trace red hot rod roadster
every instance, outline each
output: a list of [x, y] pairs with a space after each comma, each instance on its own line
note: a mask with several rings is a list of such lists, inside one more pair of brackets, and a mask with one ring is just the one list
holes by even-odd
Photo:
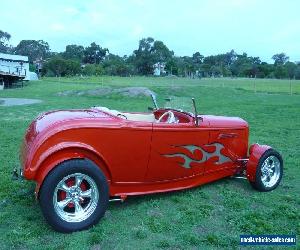
[[56, 230], [63, 232], [70, 232], [85, 229], [98, 222], [107, 208], [109, 200], [113, 198], [123, 200], [129, 195], [139, 195], [185, 189], [197, 186], [226, 177], [238, 175], [247, 178], [252, 186], [259, 191], [270, 191], [277, 187], [282, 177], [283, 163], [281, 155], [269, 146], [256, 144], [252, 145], [248, 151], [248, 123], [239, 118], [205, 115], [198, 115], [194, 99], [194, 113], [170, 108], [158, 108], [154, 96], [152, 96], [155, 107], [150, 113], [128, 113], [101, 107], [96, 107], [84, 110], [63, 110], [48, 112], [41, 115], [31, 123], [26, 133], [21, 150], [21, 173], [27, 180], [33, 180], [37, 183], [36, 192], [43, 214], [50, 225]]

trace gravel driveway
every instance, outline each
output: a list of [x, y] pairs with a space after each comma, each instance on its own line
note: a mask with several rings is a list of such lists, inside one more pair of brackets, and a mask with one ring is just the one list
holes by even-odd
[[42, 100], [36, 99], [31, 99], [15, 98], [0, 98], [0, 106], [7, 106], [24, 105], [40, 103], [42, 102]]

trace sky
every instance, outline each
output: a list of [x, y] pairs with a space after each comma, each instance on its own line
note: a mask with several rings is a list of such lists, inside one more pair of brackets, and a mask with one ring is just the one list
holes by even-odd
[[20, 0], [0, 0], [1, 12], [0, 29], [12, 35], [10, 42], [14, 47], [22, 40], [28, 39], [43, 40], [49, 43], [51, 51], [59, 52], [64, 51], [67, 44], [75, 44], [87, 46], [94, 41], [102, 47], [108, 48], [110, 52], [122, 56], [131, 54], [138, 46], [138, 40], [149, 36], [162, 41], [178, 56], [191, 55], [197, 51], [206, 56], [227, 52], [233, 49], [238, 53], [246, 52], [250, 56], [259, 56], [263, 61], [272, 62], [271, 58], [274, 54], [284, 52], [290, 57], [290, 61], [300, 61], [300, 0], [294, 0], [144, 0], [54, 0], [48, 1]]

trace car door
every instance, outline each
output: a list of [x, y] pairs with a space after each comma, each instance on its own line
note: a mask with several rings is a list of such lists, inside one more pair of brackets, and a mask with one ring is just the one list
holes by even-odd
[[101, 154], [110, 170], [113, 181], [117, 183], [134, 182], [144, 182], [147, 170], [150, 152], [152, 132], [152, 122], [141, 122], [126, 120], [115, 122], [109, 124], [107, 123], [103, 128], [95, 130], [97, 132], [90, 131], [90, 140], [95, 142], [95, 147]]
[[151, 148], [150, 157], [146, 179], [146, 181], [152, 182], [155, 181], [165, 181], [189, 177], [198, 174], [203, 174], [204, 172], [205, 161], [203, 152], [200, 148], [209, 142], [209, 129], [208, 122], [204, 121], [203, 120], [197, 128], [193, 122], [187, 123], [172, 124], [164, 123], [154, 123], [153, 128]]

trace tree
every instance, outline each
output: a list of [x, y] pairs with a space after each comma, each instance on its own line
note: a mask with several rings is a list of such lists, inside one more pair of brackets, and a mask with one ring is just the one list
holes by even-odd
[[277, 79], [281, 79], [289, 77], [288, 76], [288, 72], [286, 68], [282, 65], [277, 65], [279, 66], [275, 66], [274, 75]]
[[65, 75], [66, 70], [67, 66], [66, 64], [66, 60], [63, 59], [59, 57], [55, 57], [51, 59], [44, 65], [44, 68], [47, 72], [50, 71], [56, 76], [61, 76]]
[[85, 63], [94, 64], [98, 64], [103, 61], [103, 60], [105, 57], [109, 52], [110, 51], [106, 48], [103, 48], [99, 45], [98, 45], [94, 42], [89, 46], [84, 49], [84, 55], [83, 62]]
[[261, 63], [261, 61], [259, 57], [248, 57], [248, 63], [251, 65], [247, 75], [249, 77], [254, 77], [256, 78], [259, 73], [259, 66]]
[[259, 73], [261, 61], [259, 58], [260, 57], [248, 57], [247, 53], [243, 53], [242, 55], [236, 55], [236, 57], [235, 59], [230, 66], [230, 70], [231, 70], [233, 76], [248, 77], [256, 77], [260, 74]]
[[195, 70], [192, 57], [186, 56], [182, 56], [184, 57], [173, 57], [171, 61], [172, 63], [168, 67], [172, 66], [172, 64], [174, 64], [176, 72], [177, 70], [177, 74], [182, 76], [189, 77], [193, 77], [195, 74]]
[[139, 46], [137, 50], [134, 50], [132, 60], [135, 66], [138, 73], [144, 75], [154, 74], [153, 73], [153, 66], [155, 62], [155, 58], [153, 57], [152, 50], [154, 42], [154, 39], [150, 37], [146, 38], [144, 38], [139, 41]]
[[127, 56], [121, 57], [117, 55], [115, 55], [111, 54], [107, 56], [103, 63], [105, 74], [110, 75], [114, 75], [125, 76], [132, 75], [133, 73], [133, 65], [129, 62], [127, 62]]
[[213, 77], [217, 77], [221, 75], [222, 73], [222, 68], [219, 66], [213, 65], [210, 69], [210, 71]]
[[297, 65], [296, 69], [295, 70], [295, 79], [300, 80], [300, 65]]
[[192, 59], [194, 64], [199, 65], [201, 64], [204, 57], [204, 56], [199, 53], [200, 52], [196, 52], [192, 55]]
[[0, 31], [0, 50], [1, 54], [3, 51], [3, 53], [8, 52], [9, 48], [9, 47], [8, 43], [11, 37], [12, 36], [8, 33], [1, 30]]
[[202, 62], [204, 58], [205, 57], [198, 52], [195, 52], [192, 56], [193, 69], [199, 72], [197, 73], [199, 74], [200, 69]]
[[258, 66], [258, 77], [261, 78], [270, 77], [272, 72], [274, 71], [274, 65], [266, 63], [267, 62], [263, 62], [259, 65]]
[[156, 64], [157, 62], [161, 63], [164, 63], [171, 59], [174, 54], [174, 52], [169, 50], [167, 46], [161, 41], [155, 41], [153, 44], [153, 45], [150, 50], [153, 55]]
[[52, 58], [44, 65], [44, 73], [47, 74], [47, 72], [51, 72], [53, 75], [58, 76], [67, 76], [65, 75], [73, 76], [80, 73], [81, 71], [80, 63], [78, 61], [70, 60], [66, 60], [60, 57], [57, 56]]
[[[104, 74], [111, 75], [127, 76], [136, 74], [143, 75], [153, 75], [156, 64], [165, 65], [165, 69], [168, 74], [189, 77], [201, 76], [210, 77], [230, 76], [237, 77], [258, 77], [262, 78], [266, 77], [277, 78], [300, 78], [300, 66], [288, 61], [289, 57], [284, 53], [279, 53], [272, 56], [274, 64], [262, 62], [259, 57], [248, 56], [246, 53], [238, 54], [233, 50], [222, 54], [212, 55], [204, 57], [197, 51], [190, 56], [175, 56], [173, 51], [168, 48], [163, 42], [150, 37], [144, 38], [139, 41], [138, 47], [129, 57], [110, 54], [108, 48], [103, 48], [94, 42], [84, 48], [83, 46], [74, 44], [67, 45], [64, 52], [51, 52], [48, 43], [42, 40], [23, 40], [13, 49], [9, 44], [10, 34], [0, 30], [0, 51], [5, 53], [10, 52], [22, 55], [28, 56], [30, 62], [40, 59], [48, 59], [43, 71], [56, 76], [73, 75], [81, 73], [87, 75], [100, 75]], [[82, 69], [80, 63], [85, 63], [86, 67]]]
[[284, 53], [280, 53], [272, 56], [273, 61], [274, 59], [274, 64], [275, 68], [273, 74], [276, 78], [280, 79], [288, 77], [288, 71], [286, 67], [284, 67], [285, 63], [289, 60], [289, 57]]
[[84, 75], [89, 76], [97, 76], [102, 75], [104, 74], [104, 70], [102, 66], [97, 64], [86, 64], [83, 69], [82, 72]]
[[274, 61], [274, 65], [277, 66], [284, 65], [289, 59], [288, 55], [287, 57], [285, 53], [279, 53], [281, 54], [276, 54], [272, 56], [272, 58]]
[[84, 47], [80, 45], [67, 45], [64, 54], [63, 52], [63, 56], [66, 60], [67, 59], [77, 60], [81, 62], [84, 56]]
[[81, 66], [79, 62], [74, 60], [65, 60], [66, 65], [66, 69], [65, 74], [69, 76], [74, 76], [80, 73], [81, 71]]
[[237, 53], [232, 49], [231, 51], [226, 53], [225, 55], [224, 53], [224, 62], [228, 67], [234, 63], [237, 58]]
[[179, 74], [179, 70], [176, 58], [172, 58], [168, 60], [166, 64], [166, 67], [165, 68], [169, 75], [177, 75]]
[[42, 40], [22, 40], [17, 46], [15, 49], [15, 53], [21, 55], [28, 56], [29, 60], [31, 63], [36, 60], [39, 59], [44, 59], [48, 57], [50, 51], [49, 44], [46, 42]]
[[154, 74], [153, 73], [153, 65], [157, 63], [159, 64], [166, 63], [173, 57], [174, 53], [173, 51], [169, 50], [167, 46], [161, 41], [156, 40], [156, 42], [153, 38], [149, 37], [148, 38], [144, 38], [139, 41], [139, 46], [137, 50], [134, 50], [132, 57], [130, 57], [130, 62], [131, 60], [136, 68], [137, 73], [144, 75]]
[[289, 78], [292, 79], [295, 77], [295, 71], [297, 67], [297, 65], [295, 63], [291, 62], [286, 62], [284, 66], [287, 72]]

